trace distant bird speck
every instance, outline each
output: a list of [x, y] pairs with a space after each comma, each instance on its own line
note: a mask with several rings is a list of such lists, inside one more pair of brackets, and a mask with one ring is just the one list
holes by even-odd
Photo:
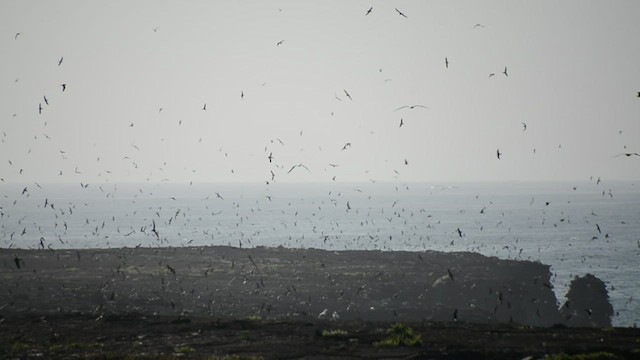
[[445, 65], [447, 69], [449, 66], [449, 62], [447, 57], [445, 57]]
[[373, 8], [374, 7], [371, 7], [366, 11], [365, 16], [367, 16], [372, 12]]
[[402, 12], [396, 8], [395, 9], [396, 11], [399, 15], [405, 17], [403, 18], [408, 18], [408, 16], [407, 16]]
[[431, 109], [429, 107], [422, 105], [416, 104], [418, 105], [413, 105], [409, 106], [409, 105], [402, 106], [398, 108], [397, 108], [393, 111], [398, 111], [405, 108], [413, 109], [418, 107], [427, 109]]
[[207, 104], [205, 103], [202, 109], [204, 111], [208, 110], [206, 108]]
[[504, 71], [502, 73], [506, 76], [508, 77], [507, 68], [505, 65]]
[[352, 99], [350, 95], [347, 91], [343, 89], [344, 92], [347, 97], [351, 100], [352, 100]]
[[501, 159], [502, 154], [503, 155], [500, 151], [501, 150], [497, 149], [496, 154], [498, 159]]
[[278, 46], [282, 45], [285, 41], [286, 40], [281, 40], [277, 42], [276, 45], [277, 46]]
[[61, 57], [58, 63], [58, 67], [59, 66], [61, 65], [63, 61], [63, 57]]
[[66, 83], [64, 84], [59, 85], [62, 87], [62, 91], [63, 93], [66, 89]]

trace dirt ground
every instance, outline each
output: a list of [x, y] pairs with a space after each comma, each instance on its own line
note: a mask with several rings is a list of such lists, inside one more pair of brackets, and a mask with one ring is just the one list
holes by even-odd
[[[0, 358], [323, 358], [388, 358], [505, 359], [540, 358], [546, 354], [607, 352], [627, 358], [640, 358], [640, 330], [625, 328], [565, 328], [549, 281], [549, 267], [538, 263], [500, 260], [469, 253], [347, 251], [341, 252], [276, 248], [239, 249], [228, 247], [190, 248], [74, 250], [0, 250]], [[386, 333], [397, 322], [412, 328], [415, 334]]]

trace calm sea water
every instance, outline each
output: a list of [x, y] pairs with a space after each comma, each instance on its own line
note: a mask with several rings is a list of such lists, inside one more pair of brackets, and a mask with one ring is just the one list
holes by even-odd
[[[535, 260], [552, 266], [554, 287], [559, 301], [563, 302], [570, 281], [574, 276], [592, 273], [605, 281], [616, 313], [612, 321], [618, 326], [633, 326], [640, 323], [640, 183], [599, 183], [567, 184], [371, 184], [221, 184], [178, 185], [174, 184], [92, 184], [85, 188], [78, 184], [4, 184], [0, 185], [0, 247], [5, 248], [58, 248], [91, 248], [226, 245], [246, 247], [275, 246], [337, 250], [348, 249], [470, 251], [501, 258]], [[152, 231], [154, 222], [158, 236]]]

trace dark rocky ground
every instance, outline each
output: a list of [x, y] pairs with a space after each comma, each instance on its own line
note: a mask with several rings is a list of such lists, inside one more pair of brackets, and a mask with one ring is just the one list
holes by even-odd
[[[298, 358], [303, 357], [501, 359], [539, 358], [546, 354], [607, 352], [627, 358], [640, 358], [640, 330], [617, 328], [566, 328], [549, 282], [549, 267], [540, 263], [499, 260], [469, 253], [396, 252], [296, 250], [279, 248], [240, 249], [227, 247], [188, 248], [84, 250], [0, 250], [0, 358], [168, 358], [181, 357], [204, 358]], [[419, 346], [381, 346], [391, 336], [385, 331], [397, 322], [409, 325], [421, 339]]]

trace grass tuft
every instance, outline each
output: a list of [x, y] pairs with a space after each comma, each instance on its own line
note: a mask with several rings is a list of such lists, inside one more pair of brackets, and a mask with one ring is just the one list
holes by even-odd
[[374, 344], [375, 346], [382, 347], [386, 347], [393, 348], [402, 346], [413, 347], [422, 345], [422, 340], [420, 334], [416, 334], [412, 328], [405, 325], [401, 323], [396, 323], [387, 330], [388, 338]]

